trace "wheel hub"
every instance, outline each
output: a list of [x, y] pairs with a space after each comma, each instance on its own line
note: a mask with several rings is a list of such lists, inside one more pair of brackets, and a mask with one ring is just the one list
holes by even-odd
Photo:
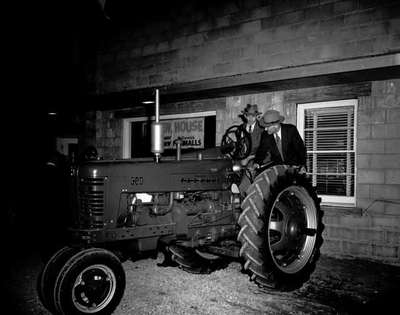
[[72, 292], [73, 302], [78, 309], [85, 313], [92, 313], [97, 312], [106, 306], [111, 300], [114, 294], [116, 287], [116, 279], [111, 269], [104, 265], [94, 265], [87, 268], [80, 273], [75, 282]]
[[298, 222], [294, 220], [290, 220], [289, 224], [288, 225], [288, 236], [293, 239], [296, 239], [300, 233], [300, 230]]
[[317, 211], [313, 200], [304, 188], [300, 186], [293, 185], [286, 188], [278, 195], [274, 203], [269, 222], [268, 236], [270, 252], [275, 263], [282, 271], [289, 273], [294, 273], [303, 268], [312, 254], [316, 238], [315, 233], [317, 226]]

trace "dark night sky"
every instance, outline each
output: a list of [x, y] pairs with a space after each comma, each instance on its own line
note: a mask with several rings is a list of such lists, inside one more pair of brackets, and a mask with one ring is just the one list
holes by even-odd
[[[7, 82], [10, 86], [11, 98], [7, 108], [12, 116], [17, 118], [18, 122], [13, 129], [13, 135], [32, 149], [33, 143], [27, 139], [35, 138], [35, 145], [47, 145], [47, 138], [58, 132], [63, 122], [53, 123], [49, 121], [47, 113], [54, 110], [62, 114], [56, 119], [61, 119], [82, 108], [82, 97], [86, 92], [86, 74], [88, 61], [94, 56], [97, 39], [101, 35], [102, 21], [102, 13], [96, 0], [83, 1], [73, 0], [71, 1], [48, 1], [31, 3], [27, 6], [21, 3], [19, 8], [14, 8], [13, 12], [15, 17], [9, 26], [12, 31], [8, 34], [10, 41], [10, 78]], [[10, 144], [22, 154], [20, 146], [13, 138]], [[36, 154], [41, 153], [45, 148], [41, 148]]]
[[[30, 1], [26, 3], [16, 1], [3, 9], [8, 18], [3, 41], [7, 56], [5, 60], [7, 72], [1, 72], [5, 78], [2, 112], [2, 149], [4, 161], [3, 178], [6, 185], [5, 194], [12, 205], [23, 194], [28, 199], [39, 194], [42, 177], [42, 167], [47, 158], [55, 135], [67, 124], [72, 112], [79, 110], [83, 103], [81, 97], [86, 91], [85, 73], [87, 61], [94, 53], [96, 42], [101, 30], [103, 18], [100, 8], [95, 0], [73, 1]], [[50, 109], [64, 113], [50, 121], [47, 113]]]
[[[9, 75], [7, 75], [7, 92], [9, 96], [5, 102], [6, 122], [3, 126], [6, 136], [2, 143], [7, 150], [7, 162], [16, 166], [12, 170], [38, 165], [43, 162], [54, 137], [70, 130], [74, 113], [84, 110], [87, 102], [84, 97], [87, 91], [87, 73], [90, 69], [90, 60], [94, 57], [99, 41], [113, 35], [123, 26], [137, 27], [155, 20], [169, 17], [186, 1], [176, 0], [163, 2], [119, 0], [107, 0], [105, 10], [110, 19], [106, 19], [98, 0], [71, 0], [69, 1], [27, 1], [27, 3], [16, 1], [11, 4], [12, 8], [5, 10], [11, 18], [7, 25], [7, 39]], [[59, 112], [58, 116], [49, 118], [47, 114], [50, 110]], [[203, 1], [198, 1], [198, 5], [205, 5]]]
[[[11, 251], [28, 239], [35, 239], [51, 225], [44, 211], [46, 201], [58, 199], [57, 193], [64, 190], [56, 180], [46, 177], [45, 164], [48, 158], [54, 137], [68, 125], [69, 118], [85, 104], [81, 97], [86, 91], [86, 65], [95, 52], [97, 40], [101, 34], [104, 21], [100, 8], [95, 0], [72, 0], [70, 1], [30, 1], [26, 3], [16, 1], [3, 7], [3, 13], [8, 18], [3, 29], [6, 33], [3, 39], [3, 48], [6, 53], [5, 63], [7, 71], [2, 71], [4, 92], [1, 115], [2, 121], [2, 175], [3, 187], [2, 194], [6, 197], [3, 216], [6, 222], [2, 237]], [[59, 116], [51, 117], [47, 114], [49, 110], [60, 112]], [[62, 205], [63, 200], [58, 200], [55, 204]]]
[[[3, 104], [3, 131], [4, 137], [2, 143], [6, 158], [8, 181], [18, 183], [17, 177], [27, 174], [40, 175], [40, 166], [46, 159], [54, 137], [70, 130], [74, 113], [84, 110], [87, 103], [84, 96], [87, 92], [87, 80], [86, 75], [100, 40], [117, 32], [120, 26], [128, 24], [135, 26], [160, 18], [166, 6], [178, 4], [180, 0], [169, 2], [157, 7], [148, 1], [137, 1], [107, 0], [105, 10], [110, 19], [105, 18], [98, 0], [89, 0], [51, 1], [14, 1], [5, 6], [4, 11], [9, 19], [6, 24], [5, 46], [7, 49], [7, 73], [2, 73], [6, 78], [6, 100]], [[55, 117], [48, 117], [48, 111], [56, 111], [60, 114]]]

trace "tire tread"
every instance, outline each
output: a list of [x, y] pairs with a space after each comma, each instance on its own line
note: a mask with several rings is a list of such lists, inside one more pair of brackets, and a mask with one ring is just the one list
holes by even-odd
[[[313, 255], [310, 257], [308, 265], [304, 268], [308, 270], [300, 273], [291, 279], [287, 276], [284, 280], [275, 269], [272, 261], [267, 261], [263, 254], [267, 245], [262, 236], [266, 230], [266, 207], [277, 192], [281, 183], [293, 178], [295, 182], [302, 181], [302, 177], [298, 174], [294, 168], [284, 165], [279, 165], [268, 169], [258, 175], [252, 185], [250, 185], [246, 191], [247, 195], [242, 202], [241, 206], [244, 210], [239, 217], [238, 223], [241, 229], [238, 235], [238, 239], [242, 244], [239, 254], [244, 258], [244, 269], [248, 271], [252, 280], [262, 287], [278, 289], [284, 291], [289, 291], [297, 288], [307, 281], [314, 270], [318, 259], [320, 255], [320, 248], [323, 242], [321, 234], [324, 228], [322, 221], [323, 213], [320, 208], [320, 198], [317, 197], [315, 188], [303, 181], [299, 184], [304, 185], [316, 204], [318, 221], [318, 233]], [[262, 264], [258, 264], [261, 260]]]

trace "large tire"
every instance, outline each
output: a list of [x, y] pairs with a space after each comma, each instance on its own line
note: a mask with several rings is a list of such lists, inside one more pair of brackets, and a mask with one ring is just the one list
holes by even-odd
[[322, 233], [324, 227], [322, 221], [323, 213], [320, 208], [320, 199], [304, 174], [299, 174], [296, 168], [280, 165], [266, 170], [257, 176], [252, 185], [248, 188], [246, 196], [242, 203], [242, 212], [238, 221], [241, 228], [237, 238], [242, 244], [240, 254], [244, 259], [244, 268], [258, 285], [283, 291], [289, 291], [299, 288], [307, 281], [314, 270], [320, 254], [320, 248], [323, 242]]
[[117, 256], [107, 250], [99, 248], [91, 248], [80, 251], [69, 259], [64, 265], [57, 277], [53, 296], [58, 314], [73, 315], [91, 314], [102, 315], [111, 314], [118, 305], [123, 295], [125, 288], [125, 274], [122, 266]]
[[78, 250], [74, 248], [68, 247], [63, 247], [54, 254], [48, 261], [45, 265], [38, 278], [37, 286], [37, 290], [39, 298], [42, 303], [50, 312], [54, 313], [56, 312], [56, 308], [53, 297], [53, 293], [56, 279], [61, 269], [64, 265], [66, 261], [74, 255]]

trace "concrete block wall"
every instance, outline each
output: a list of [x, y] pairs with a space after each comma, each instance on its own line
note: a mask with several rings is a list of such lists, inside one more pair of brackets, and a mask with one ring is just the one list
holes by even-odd
[[321, 249], [322, 253], [331, 256], [349, 258], [360, 258], [372, 260], [395, 265], [400, 265], [400, 231], [399, 227], [400, 221], [400, 216], [371, 215], [367, 214], [361, 215], [339, 215], [332, 213], [326, 211], [324, 216], [325, 230], [323, 234], [324, 238], [324, 243]]
[[361, 215], [345, 215], [339, 216], [328, 212], [324, 219], [326, 226], [323, 252], [330, 255], [367, 258], [392, 264], [400, 265], [400, 79], [395, 80], [377, 81], [372, 82], [371, 95], [359, 98], [357, 134], [357, 151], [356, 164], [357, 174], [356, 199], [357, 205], [361, 210]]
[[261, 112], [271, 108], [279, 110], [286, 118], [286, 122], [296, 124], [296, 104], [305, 102], [324, 101], [339, 99], [354, 98], [358, 99], [357, 123], [356, 192], [356, 209], [345, 212], [330, 207], [326, 208], [324, 220], [326, 227], [324, 234], [325, 242], [321, 250], [325, 254], [340, 257], [356, 257], [369, 259], [396, 265], [400, 265], [400, 79], [381, 81], [373, 81], [369, 88], [361, 84], [357, 86], [336, 86], [300, 89], [231, 97], [227, 98], [226, 116], [224, 122], [225, 129], [231, 125], [239, 122], [238, 115], [247, 103], [257, 103]]
[[[109, 110], [92, 112], [90, 117], [93, 119], [87, 121], [87, 126], [95, 125], [95, 135], [93, 135], [93, 127], [91, 128], [92, 132], [88, 132], [91, 136], [90, 143], [95, 144], [99, 154], [104, 159], [121, 159], [123, 150], [123, 139], [122, 135], [123, 123], [123, 118], [140, 117], [144, 117], [149, 116], [145, 109], [142, 105], [140, 108], [128, 108], [116, 110]], [[220, 140], [220, 136], [224, 133], [223, 124], [225, 109], [225, 98], [213, 98], [193, 101], [179, 102], [164, 104], [160, 104], [160, 115], [180, 114], [185, 113], [191, 113], [207, 111], [216, 111], [216, 118], [217, 132], [216, 141]]]
[[[344, 213], [339, 209], [326, 209], [324, 219], [325, 228], [324, 235], [325, 241], [321, 251], [325, 254], [338, 257], [355, 257], [371, 259], [400, 266], [400, 130], [400, 79], [395, 80], [375, 81], [367, 84], [341, 85], [272, 92], [166, 104], [162, 104], [160, 109], [161, 115], [216, 110], [216, 142], [218, 146], [223, 134], [231, 125], [241, 123], [238, 116], [247, 103], [257, 103], [261, 112], [271, 108], [279, 110], [286, 118], [286, 122], [296, 124], [296, 103], [319, 101], [327, 101], [335, 99], [357, 98], [359, 103], [357, 115], [357, 155], [356, 164], [357, 172], [356, 209]], [[88, 116], [89, 134], [97, 145], [100, 155], [106, 158], [122, 158], [122, 117], [132, 117], [128, 108], [124, 110], [99, 111]], [[145, 116], [143, 109], [135, 111], [135, 116]]]
[[97, 141], [96, 140], [96, 129], [98, 125], [98, 123], [96, 119], [96, 112], [94, 111], [87, 111], [81, 118], [84, 124], [82, 132], [79, 136], [78, 141], [78, 156], [82, 155], [84, 150], [88, 147], [91, 146], [97, 147], [98, 145]]
[[376, 200], [381, 200], [400, 201], [400, 79], [395, 80], [377, 81], [372, 83], [371, 96], [360, 98], [359, 107], [357, 137], [357, 206], [368, 209], [369, 214], [399, 215], [400, 211], [400, 205], [394, 203], [378, 201]]
[[[264, 112], [268, 109], [278, 109], [285, 117], [285, 122], [296, 124], [296, 107], [291, 103], [284, 103], [284, 91], [278, 92], [274, 92], [254, 94], [222, 98], [218, 98], [179, 102], [164, 104], [160, 104], [160, 115], [191, 113], [207, 111], [216, 111], [216, 145], [219, 146], [223, 135], [227, 129], [233, 125], [242, 123], [239, 117], [240, 112], [245, 108], [248, 103], [259, 105], [259, 111]], [[117, 159], [122, 158], [122, 144], [123, 146], [122, 132], [123, 118], [140, 117], [149, 115], [142, 108], [133, 110], [126, 107], [125, 109], [100, 111], [92, 112], [86, 122], [88, 129], [87, 134], [85, 144], [95, 144], [99, 154], [105, 159]]]
[[221, 0], [200, 5], [193, 0], [189, 0], [177, 7], [171, 6], [173, 19], [156, 22], [146, 21], [146, 25], [134, 28], [126, 27], [113, 32], [103, 43], [97, 57], [97, 72], [95, 76], [95, 93], [104, 93], [172, 84], [301, 65], [382, 54], [400, 50], [400, 2], [395, 0], [370, 1], [366, 0], [320, 0], [316, 1], [296, 0], [259, 0], [245, 1]]
[[106, 111], [96, 111], [96, 137], [95, 135], [96, 146], [99, 155], [105, 159], [114, 159], [121, 158], [122, 154], [122, 120], [115, 117], [115, 113], [111, 109]]
[[278, 91], [274, 92], [270, 92], [237, 96], [226, 97], [226, 107], [223, 113], [223, 118], [222, 120], [223, 124], [219, 134], [217, 134], [217, 139], [221, 140], [222, 136], [226, 129], [233, 125], [241, 124], [242, 122], [239, 116], [241, 112], [246, 106], [246, 104], [258, 104], [258, 110], [262, 113], [269, 109], [275, 109], [280, 111], [285, 117], [285, 122], [296, 124], [296, 108], [290, 104], [284, 103], [284, 97], [285, 91]]

